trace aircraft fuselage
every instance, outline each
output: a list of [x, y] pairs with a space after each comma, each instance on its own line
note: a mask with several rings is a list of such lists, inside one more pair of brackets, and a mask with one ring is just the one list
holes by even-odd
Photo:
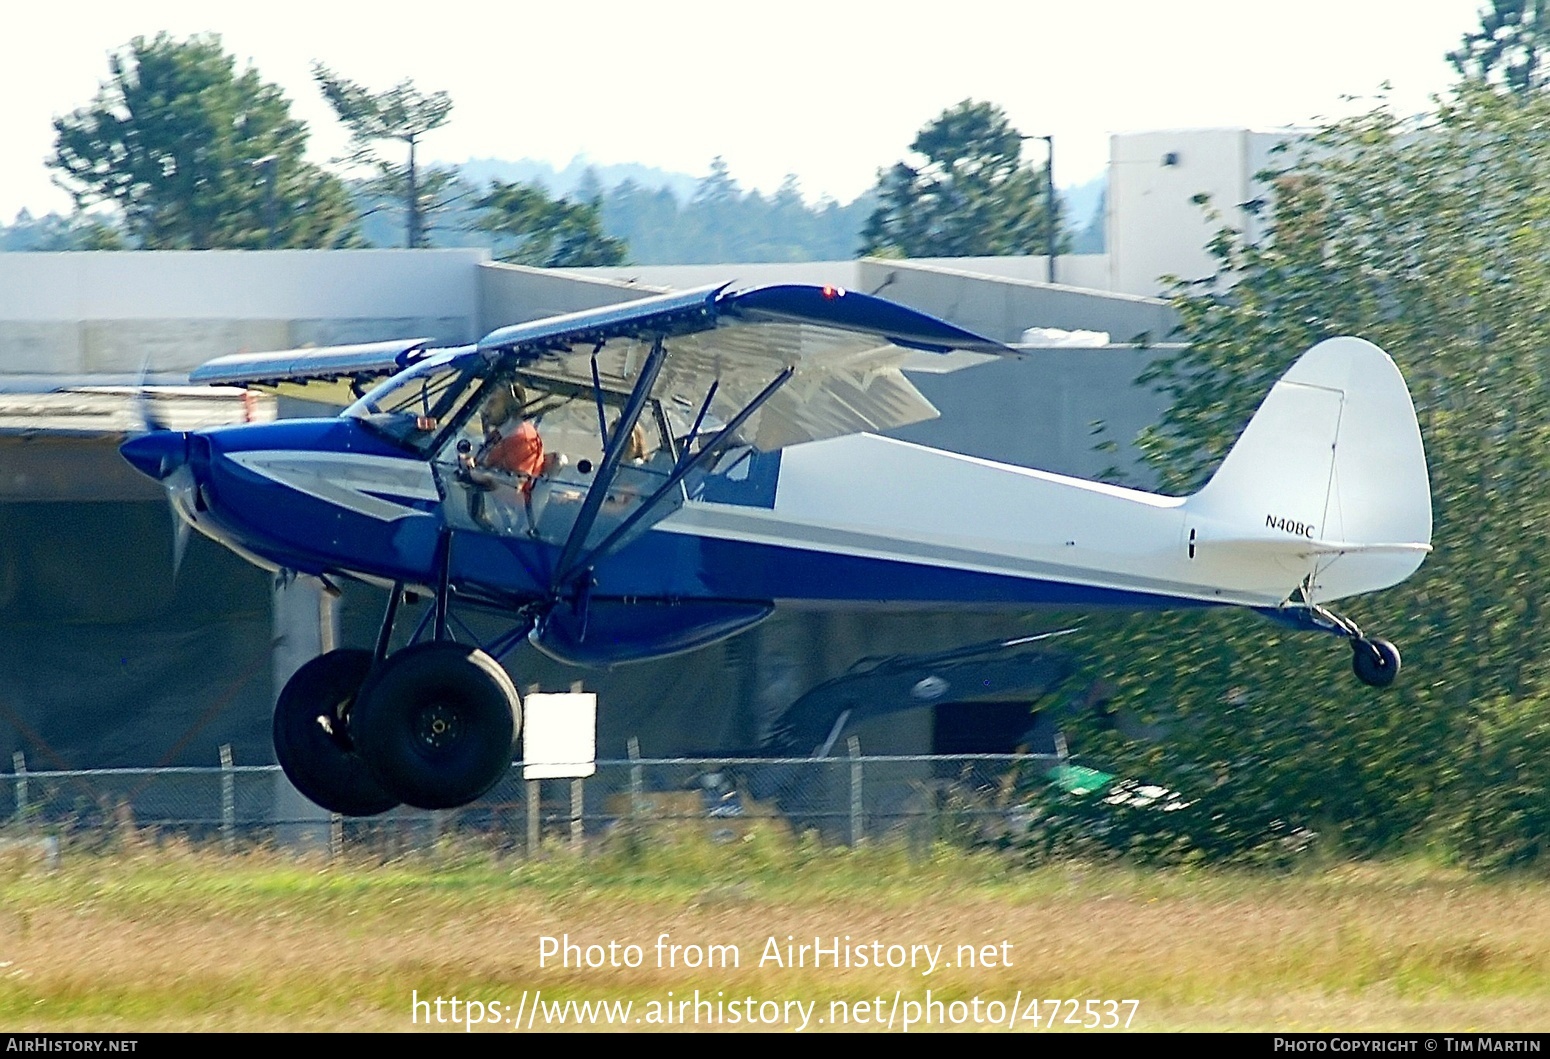
[[[1275, 603], [1285, 584], [1228, 595], [1190, 583], [1182, 501], [980, 460], [867, 434], [793, 447], [755, 473], [779, 475], [773, 489], [745, 488], [738, 503], [691, 498], [639, 539], [602, 561], [594, 572], [593, 599], [709, 600], [825, 604], [862, 603], [952, 605]], [[272, 566], [425, 586], [434, 584], [443, 505], [430, 465], [343, 418], [212, 430], [195, 434], [180, 507], [201, 532]], [[539, 540], [462, 531], [457, 534], [449, 573], [455, 590], [476, 598], [519, 604], [545, 596], [557, 549]]]

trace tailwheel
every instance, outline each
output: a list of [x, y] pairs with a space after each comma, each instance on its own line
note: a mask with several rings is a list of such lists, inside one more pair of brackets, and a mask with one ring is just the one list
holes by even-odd
[[508, 675], [492, 657], [477, 648], [444, 640], [412, 645], [391, 656], [375, 670], [361, 691], [351, 717], [351, 736], [380, 786], [410, 806], [431, 810], [453, 808], [475, 800], [495, 785], [510, 768], [514, 743], [520, 726], [520, 700]]
[[373, 663], [371, 651], [340, 649], [318, 656], [299, 668], [286, 684], [278, 697], [273, 719], [273, 741], [277, 760], [287, 778], [305, 797], [326, 810], [348, 816], [372, 816], [396, 807], [400, 802], [377, 782], [355, 749], [350, 729], [352, 707]]
[[1321, 631], [1342, 637], [1350, 643], [1353, 652], [1352, 665], [1356, 677], [1370, 687], [1385, 688], [1394, 684], [1401, 667], [1400, 653], [1396, 646], [1387, 640], [1367, 637], [1356, 623], [1314, 602], [1311, 597], [1311, 574], [1282, 607], [1284, 611], [1297, 627]]
[[1353, 660], [1353, 669], [1358, 679], [1370, 686], [1382, 688], [1393, 684], [1401, 667], [1400, 653], [1394, 644], [1385, 639], [1352, 638]]

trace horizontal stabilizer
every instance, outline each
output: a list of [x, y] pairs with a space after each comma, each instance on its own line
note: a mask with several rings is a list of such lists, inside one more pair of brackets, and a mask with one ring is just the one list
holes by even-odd
[[1369, 543], [1290, 539], [1245, 538], [1237, 540], [1225, 539], [1211, 539], [1212, 549], [1237, 551], [1252, 557], [1286, 556], [1302, 560], [1349, 554], [1425, 555], [1432, 550], [1431, 544], [1387, 542]]

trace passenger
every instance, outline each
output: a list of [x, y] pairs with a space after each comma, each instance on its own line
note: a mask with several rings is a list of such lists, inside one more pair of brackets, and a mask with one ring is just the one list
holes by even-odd
[[626, 460], [634, 464], [640, 464], [646, 462], [648, 458], [645, 432], [641, 423], [637, 422], [632, 429], [630, 438], [625, 447], [623, 455]]
[[[635, 506], [642, 498], [643, 483], [638, 474], [624, 473], [627, 469], [643, 466], [649, 459], [645, 429], [638, 421], [633, 427], [621, 454], [620, 474], [614, 481], [603, 502], [604, 514], [618, 515]], [[610, 433], [617, 429], [617, 421], [610, 426]]]

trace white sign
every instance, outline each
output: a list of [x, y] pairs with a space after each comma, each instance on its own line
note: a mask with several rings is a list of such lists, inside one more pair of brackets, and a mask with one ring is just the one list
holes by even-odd
[[523, 775], [525, 780], [587, 777], [595, 774], [597, 701], [595, 693], [535, 693], [524, 697], [523, 746]]

